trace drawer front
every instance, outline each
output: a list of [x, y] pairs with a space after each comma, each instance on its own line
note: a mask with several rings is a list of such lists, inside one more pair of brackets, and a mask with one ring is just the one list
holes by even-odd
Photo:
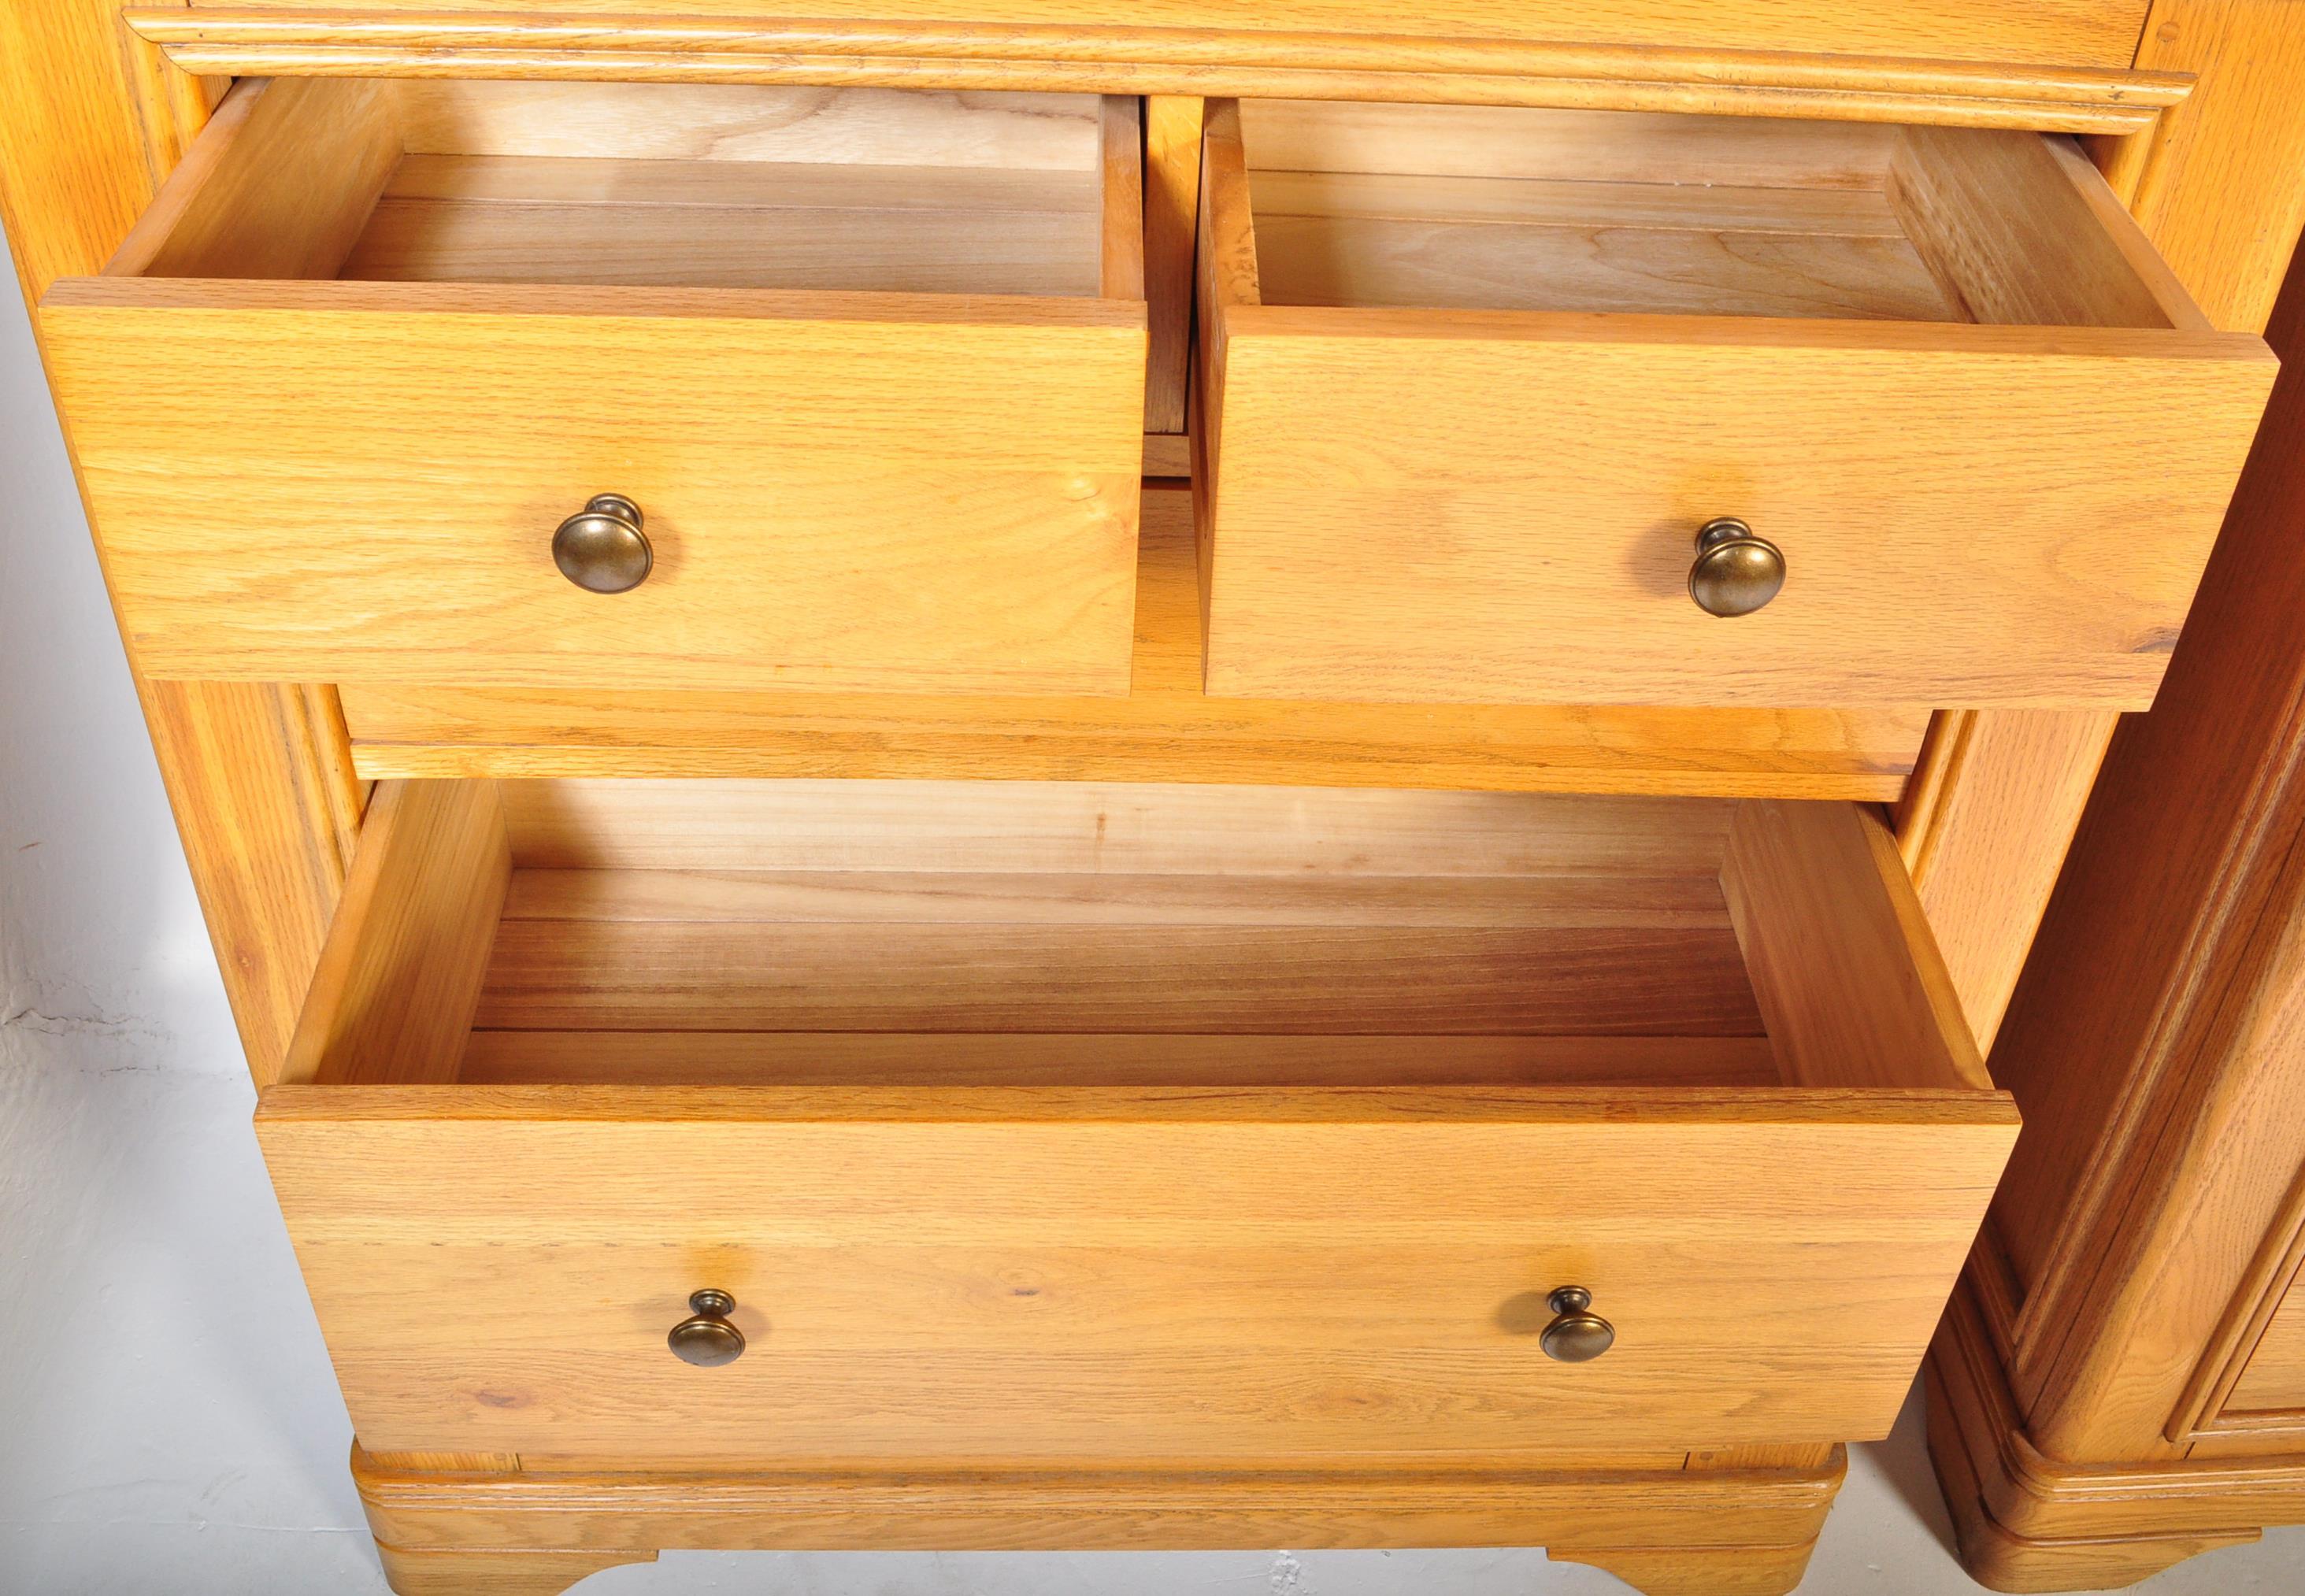
[[[141, 667], [157, 675], [608, 688], [816, 686], [906, 691], [1126, 692], [1132, 624], [1144, 342], [1143, 306], [1111, 301], [696, 290], [100, 279], [59, 284], [43, 307], [47, 349], [122, 622]], [[655, 564], [637, 588], [611, 595], [584, 590], [555, 569], [554, 530], [599, 493], [622, 494], [641, 507]]]
[[[2015, 1132], [2006, 1103], [1987, 1094], [1695, 1093], [1645, 1108], [1639, 1094], [1505, 1089], [1322, 1091], [985, 1090], [972, 1095], [830, 1090], [452, 1088], [274, 1088], [259, 1122], [266, 1152], [362, 1445], [638, 1460], [1146, 1456], [1302, 1459], [1407, 1451], [1489, 1454], [1814, 1440], [1886, 1433]], [[665, 1342], [700, 1287], [730, 1292], [747, 1349], [730, 1365], [691, 1368]], [[1552, 1289], [1584, 1285], [1617, 1340], [1592, 1363], [1555, 1363], [1539, 1348]]]
[[[2153, 336], [2115, 329], [2064, 334], [2069, 348], [2043, 349], [2021, 331], [1961, 327], [1966, 349], [1944, 349], [1938, 329], [1858, 323], [1798, 325], [1773, 341], [1683, 340], [1678, 327], [1458, 313], [1458, 326], [1413, 311], [1274, 309], [1229, 311], [1222, 355], [1221, 429], [1209, 496], [1208, 690], [1226, 695], [1450, 700], [1805, 705], [1905, 702], [2144, 709], [2151, 701], [2245, 454], [2264, 385], [2255, 366], [2156, 352]], [[1733, 515], [1782, 551], [1784, 586], [1763, 610], [1726, 619], [1700, 609], [1688, 590], [1697, 529]]]

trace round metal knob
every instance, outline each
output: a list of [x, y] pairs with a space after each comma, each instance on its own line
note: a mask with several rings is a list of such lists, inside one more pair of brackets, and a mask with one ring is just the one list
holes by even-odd
[[727, 1319], [736, 1304], [729, 1294], [710, 1288], [694, 1292], [688, 1300], [693, 1316], [677, 1323], [668, 1335], [668, 1344], [675, 1354], [688, 1363], [702, 1367], [714, 1367], [735, 1362], [746, 1348], [744, 1335]]
[[1541, 1332], [1540, 1346], [1547, 1356], [1564, 1363], [1581, 1363], [1599, 1357], [1612, 1346], [1614, 1337], [1613, 1327], [1606, 1320], [1590, 1311], [1592, 1297], [1586, 1287], [1566, 1285], [1551, 1292], [1547, 1303], [1556, 1317]]
[[639, 585], [651, 573], [653, 551], [643, 531], [642, 513], [634, 502], [619, 495], [605, 494], [591, 497], [584, 510], [561, 522], [554, 536], [551, 548], [556, 566], [575, 585], [595, 593], [610, 594], [626, 591]]
[[1697, 534], [1697, 555], [1688, 575], [1688, 590], [1698, 607], [1715, 616], [1728, 617], [1750, 614], [1769, 603], [1782, 589], [1787, 571], [1783, 555], [1776, 546], [1756, 535], [1744, 521], [1725, 517], [1708, 522]]

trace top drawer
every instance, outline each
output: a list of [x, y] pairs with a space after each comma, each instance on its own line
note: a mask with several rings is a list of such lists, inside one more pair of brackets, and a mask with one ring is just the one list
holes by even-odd
[[[1201, 314], [1203, 552], [1210, 692], [1262, 697], [1811, 706], [1885, 702], [2141, 709], [2152, 700], [2268, 392], [2275, 364], [2258, 338], [2214, 331], [2071, 141], [2024, 132], [1521, 109], [1248, 102], [1212, 106], [1206, 151]], [[1721, 582], [1692, 582], [1699, 529], [1730, 517], [1750, 526]]]
[[[1128, 686], [1144, 353], [1136, 102], [1133, 98], [706, 86], [312, 80], [241, 84], [102, 278], [59, 282], [41, 307], [49, 357], [124, 630], [153, 675], [470, 684], [1118, 692]], [[556, 531], [603, 493], [638, 506], [639, 531], [610, 516]]]

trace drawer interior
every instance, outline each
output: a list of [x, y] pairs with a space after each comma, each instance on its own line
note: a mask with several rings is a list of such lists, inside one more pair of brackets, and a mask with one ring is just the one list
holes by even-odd
[[109, 275], [849, 291], [1139, 299], [1142, 295], [1140, 168], [1135, 99], [1081, 94], [971, 93], [736, 85], [319, 78], [244, 81], [233, 90], [169, 187], [109, 267]]
[[[1984, 1076], [1884, 828], [1862, 806], [1272, 788], [566, 779], [379, 784], [285, 1074], [263, 1093], [257, 1131], [359, 1435], [370, 1449], [511, 1452], [532, 1467], [1034, 1463], [1121, 1456], [1306, 1467], [1328, 1458], [1534, 1459], [1549, 1453], [1824, 1441], [1886, 1433], [2016, 1133], [2014, 1108]], [[749, 1350], [727, 1367], [696, 1370], [665, 1344], [701, 1287], [726, 1291]], [[1575, 1283], [1615, 1328], [1605, 1358], [1558, 1363], [1540, 1349], [1555, 1288]]]
[[385, 782], [286, 1077], [307, 1082], [622, 1086], [1258, 1087], [1602, 1086], [1714, 1089], [1834, 1085], [1989, 1091], [1887, 836], [1867, 810], [1835, 803], [1062, 784], [563, 780]]
[[2203, 328], [2207, 323], [2071, 140], [2021, 132], [1561, 109], [1244, 100], [1238, 110], [1260, 301], [1265, 304]]

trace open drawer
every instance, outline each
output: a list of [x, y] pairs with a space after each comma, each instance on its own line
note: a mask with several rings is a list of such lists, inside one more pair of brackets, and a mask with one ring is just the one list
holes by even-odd
[[[525, 1463], [1028, 1458], [1312, 1459], [1388, 1453], [1482, 1456], [1833, 1440], [1886, 1432], [2018, 1130], [2012, 1104], [1985, 1078], [1888, 836], [1858, 805], [1235, 788], [583, 781], [380, 784], [283, 1082], [263, 1093], [259, 1133], [361, 1443], [373, 1451], [516, 1453]], [[728, 1294], [740, 1357], [695, 1368], [668, 1347], [700, 1290]], [[1577, 1286], [1614, 1341], [1586, 1362], [1601, 1334], [1554, 1303]]]
[[2072, 140], [2020, 132], [1509, 108], [1221, 101], [1207, 122], [1200, 296], [1200, 505], [1209, 691], [1231, 695], [1417, 700], [2145, 708], [2154, 696], [2268, 393], [2275, 364], [2259, 339], [2214, 331]]
[[155, 675], [596, 689], [800, 686], [897, 691], [1121, 693], [1129, 679], [1145, 341], [1137, 105], [1135, 98], [699, 85], [324, 79], [246, 81], [234, 89], [102, 278], [60, 281], [42, 302], [46, 347], [121, 620], [140, 666]]

